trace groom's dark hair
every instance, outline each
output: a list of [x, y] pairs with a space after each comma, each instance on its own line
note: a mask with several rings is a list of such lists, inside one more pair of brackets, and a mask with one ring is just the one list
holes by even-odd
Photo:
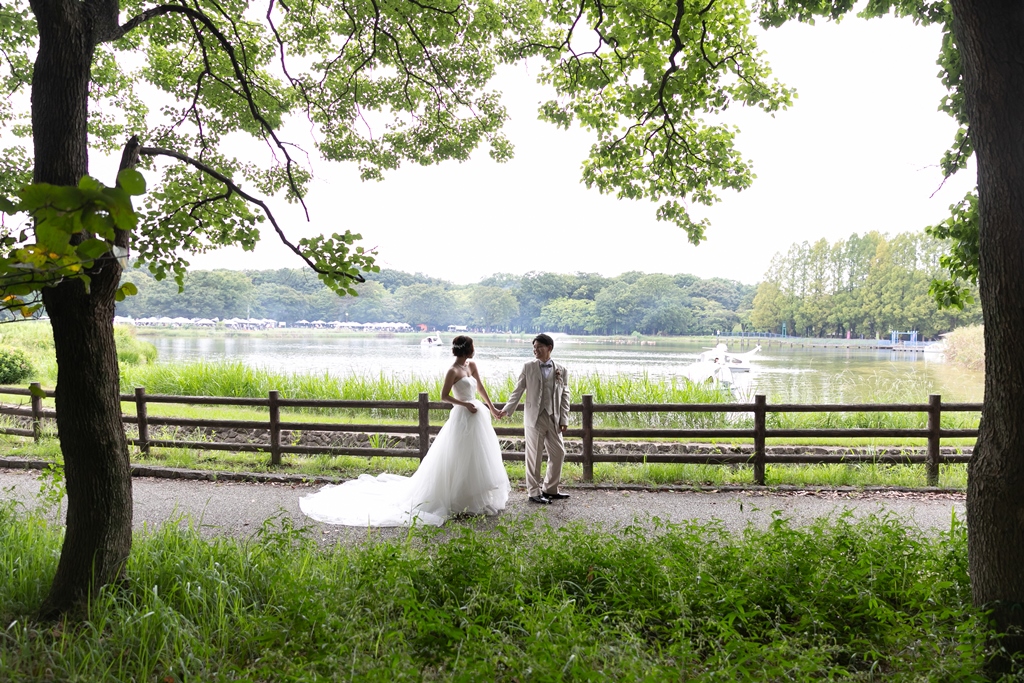
[[552, 338], [547, 334], [541, 333], [534, 338], [533, 342], [538, 343], [551, 349], [554, 347], [554, 342]]

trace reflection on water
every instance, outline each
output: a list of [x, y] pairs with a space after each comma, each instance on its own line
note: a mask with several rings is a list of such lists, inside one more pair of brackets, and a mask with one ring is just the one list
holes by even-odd
[[[931, 392], [941, 394], [944, 401], [981, 402], [983, 387], [982, 374], [923, 359], [921, 354], [855, 349], [792, 348], [776, 346], [764, 349], [752, 362], [752, 372], [735, 374], [735, 391], [742, 397], [764, 392], [772, 402], [891, 402], [924, 401]], [[417, 335], [378, 338], [338, 336], [302, 337], [163, 337], [146, 335], [145, 339], [157, 345], [160, 361], [239, 361], [251, 366], [279, 372], [369, 376], [430, 377], [442, 375], [452, 360], [448, 347], [421, 347]], [[569, 368], [570, 373], [679, 379], [705, 345], [676, 340], [652, 346], [629, 344], [591, 343], [584, 338], [557, 339], [554, 356]], [[499, 341], [484, 339], [478, 341], [476, 358], [486, 380], [518, 374], [523, 362], [533, 357], [529, 341]]]

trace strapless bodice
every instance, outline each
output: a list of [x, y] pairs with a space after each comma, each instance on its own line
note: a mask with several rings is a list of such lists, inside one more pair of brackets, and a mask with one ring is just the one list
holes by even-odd
[[470, 376], [458, 379], [453, 386], [452, 392], [455, 398], [461, 401], [470, 401], [474, 399], [476, 392], [476, 379]]

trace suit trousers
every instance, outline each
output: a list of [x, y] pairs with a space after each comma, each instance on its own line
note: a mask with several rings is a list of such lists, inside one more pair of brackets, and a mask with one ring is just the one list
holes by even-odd
[[[525, 427], [526, 454], [525, 459], [526, 483], [529, 496], [537, 496], [545, 492], [557, 493], [565, 451], [563, 437], [554, 417], [548, 413], [541, 413], [533, 427]], [[546, 450], [548, 457], [547, 471], [541, 486], [541, 457], [542, 447]]]

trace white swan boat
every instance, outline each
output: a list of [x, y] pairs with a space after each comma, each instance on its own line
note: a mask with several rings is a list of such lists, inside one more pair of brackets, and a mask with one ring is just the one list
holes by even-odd
[[715, 347], [705, 350], [697, 356], [695, 362], [685, 368], [684, 374], [691, 381], [697, 383], [712, 381], [720, 385], [728, 387], [734, 383], [734, 373], [746, 373], [751, 371], [751, 358], [761, 350], [760, 344], [750, 351], [742, 353], [730, 353], [725, 343], [719, 343]]
[[422, 339], [420, 343], [421, 347], [433, 347], [442, 346], [443, 342], [439, 335], [429, 335]]
[[685, 368], [685, 375], [691, 382], [699, 384], [711, 381], [717, 384], [727, 387], [733, 383], [733, 377], [731, 369], [725, 364], [721, 362], [715, 362], [714, 360], [706, 361], [700, 360]]
[[749, 372], [751, 368], [751, 361], [754, 355], [760, 352], [761, 348], [759, 344], [749, 351], [741, 353], [729, 352], [725, 343], [719, 343], [714, 347], [705, 351], [698, 355], [696, 363], [710, 363], [727, 367], [732, 373], [741, 372]]

